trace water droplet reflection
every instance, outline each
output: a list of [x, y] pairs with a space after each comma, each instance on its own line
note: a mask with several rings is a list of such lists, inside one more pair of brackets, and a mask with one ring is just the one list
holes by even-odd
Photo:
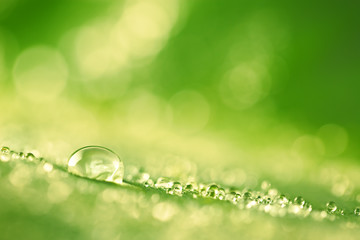
[[122, 183], [124, 172], [123, 162], [121, 160], [115, 153], [108, 149], [103, 147], [97, 146], [87, 146], [79, 149], [72, 154], [68, 162], [68, 171], [76, 175], [92, 179], [100, 180], [118, 183]]

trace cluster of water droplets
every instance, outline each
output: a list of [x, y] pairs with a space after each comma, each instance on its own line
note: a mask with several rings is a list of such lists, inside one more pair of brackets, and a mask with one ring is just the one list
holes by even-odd
[[[138, 185], [148, 188], [155, 188], [167, 194], [182, 197], [200, 198], [217, 200], [230, 203], [241, 209], [253, 209], [270, 214], [272, 216], [277, 216], [281, 217], [287, 215], [292, 215], [302, 217], [308, 217], [312, 213], [315, 220], [329, 219], [334, 220], [336, 216], [344, 216], [344, 210], [340, 208], [333, 202], [328, 202], [322, 210], [313, 210], [312, 204], [311, 204], [302, 197], [298, 196], [292, 199], [283, 194], [280, 194], [276, 188], [273, 188], [269, 182], [263, 181], [261, 185], [261, 189], [257, 191], [246, 189], [240, 189], [225, 187], [223, 187], [216, 183], [206, 184], [194, 182], [195, 181], [182, 182], [166, 177], [160, 177], [155, 180], [152, 179], [149, 173], [133, 168], [130, 175], [125, 176], [126, 181]], [[356, 208], [353, 213], [357, 216], [360, 216], [360, 208]]]
[[36, 158], [34, 154], [30, 152], [26, 153], [22, 152], [17, 152], [10, 149], [9, 147], [3, 146], [0, 151], [0, 160], [3, 162], [7, 162], [17, 160], [22, 160], [32, 162], [38, 162], [43, 161], [43, 158]]
[[[328, 202], [323, 210], [314, 210], [311, 204], [299, 196], [292, 199], [281, 193], [268, 182], [263, 180], [259, 190], [241, 189], [230, 187], [223, 187], [216, 183], [206, 184], [193, 181], [177, 181], [167, 177], [152, 178], [149, 173], [135, 167], [129, 167], [128, 173], [124, 178], [124, 168], [123, 163], [119, 157], [112, 151], [106, 148], [97, 146], [88, 146], [77, 150], [70, 156], [67, 166], [67, 171], [81, 177], [120, 184], [125, 183], [148, 188], [156, 189], [167, 194], [182, 197], [209, 199], [226, 202], [232, 204], [240, 209], [254, 209], [275, 216], [279, 216], [292, 215], [302, 217], [307, 217], [311, 214], [314, 219], [319, 220], [327, 218], [333, 220], [337, 216], [344, 216], [344, 210], [340, 208], [332, 201]], [[43, 164], [43, 169], [48, 172], [52, 171], [54, 165], [46, 161], [42, 158], [35, 157], [31, 152], [26, 153], [14, 151], [7, 147], [2, 147], [0, 151], [0, 159], [2, 162], [17, 161], [25, 161]], [[353, 210], [353, 215], [360, 216], [360, 206]]]

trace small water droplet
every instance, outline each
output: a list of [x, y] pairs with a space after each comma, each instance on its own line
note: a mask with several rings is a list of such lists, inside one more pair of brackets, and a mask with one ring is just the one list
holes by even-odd
[[326, 204], [327, 212], [329, 213], [333, 213], [337, 210], [337, 206], [336, 206], [335, 202], [331, 201]]
[[167, 190], [171, 188], [173, 184], [173, 183], [169, 178], [163, 177], [159, 177], [156, 182], [155, 187], [159, 189]]
[[227, 194], [226, 193], [225, 199], [235, 204], [241, 199], [241, 195], [239, 193], [235, 192], [231, 192]]
[[283, 195], [281, 195], [276, 199], [276, 203], [278, 203], [282, 208], [288, 205], [289, 204], [289, 200], [287, 199], [285, 195], [281, 194]]
[[360, 216], [360, 207], [356, 207], [354, 210], [354, 214], [357, 216]]
[[305, 200], [300, 196], [296, 197], [294, 199], [294, 204], [298, 205], [302, 208], [305, 204]]
[[35, 160], [36, 158], [33, 153], [29, 152], [31, 153], [27, 153], [25, 157], [27, 160], [31, 162]]
[[271, 198], [267, 197], [268, 198], [264, 198], [263, 203], [263, 204], [268, 205], [272, 203], [272, 202]]
[[192, 193], [197, 191], [197, 185], [194, 183], [187, 183], [184, 188], [184, 191], [187, 192], [188, 192]]
[[198, 185], [196, 183], [192, 182], [188, 183], [187, 183], [183, 189], [184, 194], [190, 194], [193, 198], [197, 198], [198, 196]]
[[255, 200], [256, 202], [260, 204], [264, 202], [263, 201], [262, 195], [261, 197], [260, 195], [256, 197]]
[[76, 175], [88, 178], [118, 183], [122, 183], [124, 172], [124, 168], [123, 163], [119, 157], [112, 151], [106, 148], [98, 146], [89, 146], [78, 149], [70, 156], [68, 163], [68, 171]]
[[14, 151], [10, 151], [10, 155], [12, 160], [18, 160], [20, 158], [19, 153], [18, 153]]
[[143, 184], [150, 179], [150, 174], [145, 172], [139, 172], [139, 173], [134, 176], [133, 176], [132, 180], [136, 182], [136, 183]]
[[245, 201], [253, 199], [252, 198], [252, 193], [249, 191], [248, 191], [243, 194], [243, 198]]
[[10, 155], [10, 149], [8, 148], [9, 147], [3, 146], [0, 151], [0, 157], [1, 161], [5, 162], [9, 161], [11, 156]]
[[182, 186], [180, 182], [174, 182], [171, 188], [170, 188], [168, 193], [172, 195], [176, 195], [181, 196], [182, 194]]
[[145, 183], [144, 181], [144, 186], [147, 187], [154, 187], [154, 181], [152, 179], [148, 179]]
[[24, 160], [26, 157], [24, 153], [23, 152], [19, 152], [19, 159]]
[[212, 198], [215, 199], [218, 197], [219, 192], [219, 188], [216, 184], [212, 184], [208, 186], [206, 190], [206, 197]]
[[206, 185], [202, 184], [199, 184], [198, 187], [198, 195], [204, 197], [206, 197], [207, 191], [207, 189]]
[[344, 214], [344, 210], [339, 208], [338, 208], [335, 213], [343, 216]]
[[224, 200], [225, 198], [225, 194], [226, 196], [225, 191], [223, 188], [219, 188], [218, 193], [217, 199], [218, 198], [220, 200]]
[[313, 211], [312, 210], [312, 205], [311, 204], [306, 202], [304, 206], [305, 209], [309, 212]]

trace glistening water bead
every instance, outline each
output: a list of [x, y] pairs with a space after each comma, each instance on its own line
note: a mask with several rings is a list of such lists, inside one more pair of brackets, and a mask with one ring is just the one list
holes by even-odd
[[76, 175], [83, 177], [104, 181], [113, 182], [121, 184], [123, 180], [124, 172], [124, 168], [123, 163], [119, 157], [112, 151], [106, 148], [98, 146], [89, 146], [78, 149], [70, 156], [68, 163], [68, 171]]
[[326, 204], [327, 212], [329, 213], [333, 213], [337, 210], [337, 206], [336, 206], [335, 202], [331, 201]]

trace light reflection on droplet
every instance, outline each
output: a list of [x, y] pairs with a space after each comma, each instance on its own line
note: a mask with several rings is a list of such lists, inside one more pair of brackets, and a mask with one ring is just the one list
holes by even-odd
[[100, 180], [113, 182], [121, 184], [123, 179], [124, 172], [124, 168], [123, 163], [120, 159], [115, 153], [108, 149], [103, 147], [95, 146], [86, 146], [88, 147], [81, 148], [74, 152], [70, 157], [68, 163], [68, 171], [76, 175], [82, 176], [87, 178]]

